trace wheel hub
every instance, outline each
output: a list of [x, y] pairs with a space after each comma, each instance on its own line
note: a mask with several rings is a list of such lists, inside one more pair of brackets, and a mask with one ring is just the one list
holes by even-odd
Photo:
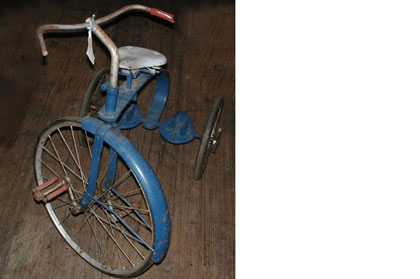
[[222, 129], [223, 128], [219, 128], [210, 138], [210, 150], [214, 153], [215, 153], [217, 148], [219, 144], [221, 139]]

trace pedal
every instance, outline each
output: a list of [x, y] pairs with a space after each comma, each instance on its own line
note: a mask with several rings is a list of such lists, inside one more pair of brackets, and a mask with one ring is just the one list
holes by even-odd
[[42, 202], [46, 203], [53, 199], [59, 195], [65, 192], [69, 189], [69, 185], [68, 187], [67, 182], [64, 178], [57, 177], [55, 177], [38, 186], [33, 189], [33, 193], [34, 199], [38, 202]]

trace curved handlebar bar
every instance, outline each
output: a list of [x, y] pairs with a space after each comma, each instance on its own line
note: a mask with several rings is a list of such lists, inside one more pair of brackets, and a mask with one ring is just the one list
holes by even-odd
[[134, 10], [142, 11], [161, 18], [174, 24], [174, 16], [171, 14], [154, 8], [150, 8], [142, 5], [128, 5], [108, 15], [93, 21], [91, 17], [87, 18], [85, 23], [75, 24], [49, 24], [40, 26], [37, 30], [37, 34], [41, 48], [42, 55], [47, 57], [48, 53], [43, 35], [48, 32], [55, 32], [59, 30], [70, 31], [80, 31], [84, 29], [90, 29], [107, 48], [111, 55], [110, 80], [109, 87], [115, 88], [117, 87], [119, 62], [119, 55], [118, 50], [115, 44], [99, 25], [108, 22], [127, 11]]
[[[122, 14], [129, 11], [134, 10], [141, 11], [149, 14], [163, 19], [172, 23], [174, 23], [174, 15], [155, 8], [150, 8], [146, 6], [140, 5], [129, 5], [121, 8], [110, 14], [98, 19], [95, 19], [95, 23], [99, 25], [104, 24], [112, 20]], [[79, 31], [88, 28], [92, 25], [89, 21], [85, 23], [75, 24], [48, 24], [40, 26], [37, 30], [37, 34], [41, 48], [42, 55], [47, 57], [48, 53], [44, 38], [44, 34], [48, 32], [57, 32], [58, 30], [69, 31]]]

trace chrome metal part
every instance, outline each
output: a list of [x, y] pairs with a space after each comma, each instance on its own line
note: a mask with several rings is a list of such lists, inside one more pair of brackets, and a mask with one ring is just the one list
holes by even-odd
[[[119, 56], [118, 49], [113, 41], [97, 23], [98, 22], [94, 21], [92, 31], [98, 38], [107, 48], [111, 55], [110, 79], [110, 84], [109, 82], [110, 87], [115, 88], [119, 87], [118, 86], [118, 78], [119, 60]], [[90, 16], [86, 21], [88, 22], [90, 27], [92, 18]]]
[[[90, 23], [86, 23], [72, 24], [51, 24], [41, 25], [37, 30], [37, 34], [43, 56], [47, 56], [48, 54], [43, 34], [51, 32], [56, 32], [65, 31], [74, 32], [81, 31], [90, 27]], [[98, 19], [95, 19], [95, 23], [99, 25], [107, 23], [118, 17], [118, 16], [129, 11], [142, 11], [146, 13], [150, 13], [152, 9], [148, 7], [142, 5], [138, 5], [134, 4], [135, 5], [128, 5], [110, 14]]]
[[222, 129], [223, 128], [218, 128], [218, 130], [217, 131], [213, 131], [210, 140], [210, 147], [212, 152], [215, 153], [217, 148], [219, 144], [221, 139]]
[[81, 213], [82, 213], [83, 209], [80, 203], [79, 202], [75, 197], [75, 195], [73, 191], [72, 187], [70, 187], [68, 192], [70, 203], [70, 209], [71, 213], [75, 216]]
[[[151, 8], [141, 5], [134, 4], [123, 7], [108, 15], [93, 21], [91, 17], [87, 18], [85, 23], [73, 24], [51, 24], [41, 25], [37, 30], [37, 34], [43, 56], [47, 56], [48, 54], [44, 38], [44, 34], [48, 32], [73, 31], [81, 31], [85, 29], [89, 29], [105, 44], [111, 55], [110, 80], [110, 87], [117, 88], [118, 84], [119, 53], [115, 44], [99, 25], [109, 22], [120, 15], [129, 11], [141, 11], [164, 19], [173, 23], [173, 15], [157, 9]], [[166, 57], [164, 60], [166, 64]]]

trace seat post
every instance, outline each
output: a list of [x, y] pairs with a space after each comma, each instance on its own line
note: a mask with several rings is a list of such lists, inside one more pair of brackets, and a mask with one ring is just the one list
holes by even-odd
[[116, 111], [117, 99], [119, 88], [117, 87], [118, 88], [107, 87], [106, 94], [106, 99], [105, 108], [106, 112], [114, 112]]

